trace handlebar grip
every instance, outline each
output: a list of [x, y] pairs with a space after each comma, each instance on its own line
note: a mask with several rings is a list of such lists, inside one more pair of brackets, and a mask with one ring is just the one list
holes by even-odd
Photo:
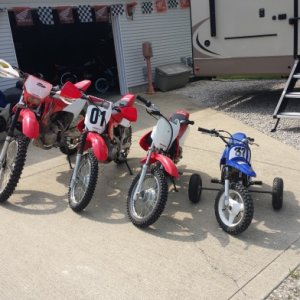
[[188, 124], [190, 125], [194, 125], [194, 121], [192, 121], [188, 120]]
[[204, 128], [198, 127], [198, 131], [209, 134], [213, 134], [216, 132], [213, 130], [206, 129]]
[[140, 101], [148, 107], [150, 107], [152, 105], [151, 101], [147, 100], [141, 96], [139, 95], [138, 94], [136, 98], [138, 98], [136, 99]]
[[253, 138], [248, 137], [248, 141], [252, 143], [256, 140]]

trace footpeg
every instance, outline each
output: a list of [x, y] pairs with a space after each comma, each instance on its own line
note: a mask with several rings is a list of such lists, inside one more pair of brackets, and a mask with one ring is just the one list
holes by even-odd
[[250, 185], [261, 185], [264, 183], [261, 181], [254, 181], [250, 182]]

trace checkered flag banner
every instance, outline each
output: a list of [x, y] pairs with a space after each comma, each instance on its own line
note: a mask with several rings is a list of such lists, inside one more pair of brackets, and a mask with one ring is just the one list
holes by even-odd
[[151, 14], [153, 10], [153, 3], [149, 1], [147, 2], [143, 2], [142, 5], [142, 13], [145, 14]]
[[92, 10], [91, 6], [87, 5], [82, 5], [84, 6], [78, 6], [77, 11], [79, 19], [81, 23], [88, 23], [93, 22], [92, 11]]
[[111, 5], [110, 10], [111, 16], [123, 15], [124, 11], [124, 9], [123, 4], [118, 4], [114, 5]]
[[178, 0], [168, 0], [168, 8], [170, 9], [179, 7], [177, 6], [179, 5]]
[[47, 25], [54, 25], [53, 12], [51, 7], [38, 7], [37, 13], [38, 13], [39, 20], [40, 20], [42, 24]]

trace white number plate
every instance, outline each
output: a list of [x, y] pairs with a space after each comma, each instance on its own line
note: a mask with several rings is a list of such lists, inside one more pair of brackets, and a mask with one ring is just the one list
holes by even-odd
[[232, 148], [231, 147], [229, 154], [229, 160], [230, 160], [237, 157], [239, 158], [243, 158], [247, 160], [248, 160], [248, 152], [246, 148], [242, 146], [236, 146]]
[[110, 103], [108, 107], [98, 107], [93, 105], [89, 105], [85, 118], [85, 125], [89, 131], [94, 131], [100, 133], [100, 134], [104, 132], [107, 125], [111, 117], [112, 109], [112, 103]]

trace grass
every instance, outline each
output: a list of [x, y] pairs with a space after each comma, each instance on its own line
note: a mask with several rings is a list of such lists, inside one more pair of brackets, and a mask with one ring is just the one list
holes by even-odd
[[290, 273], [289, 276], [293, 279], [297, 280], [300, 279], [300, 271], [296, 269], [292, 271], [290, 269]]

